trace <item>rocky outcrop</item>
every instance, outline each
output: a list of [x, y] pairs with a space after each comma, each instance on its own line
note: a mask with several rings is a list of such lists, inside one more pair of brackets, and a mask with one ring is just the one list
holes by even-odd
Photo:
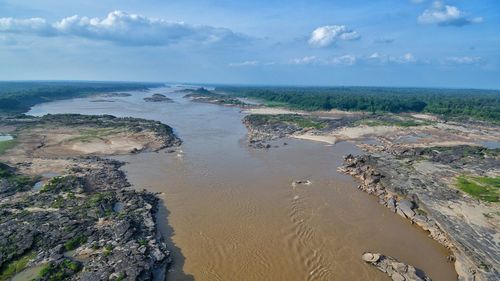
[[375, 167], [373, 157], [366, 155], [356, 157], [352, 155], [348, 155], [344, 158], [345, 164], [340, 170], [360, 180], [361, 184], [357, 188], [379, 198], [379, 203], [385, 206], [401, 216], [410, 220], [421, 227], [425, 230], [429, 231], [431, 237], [450, 249], [453, 245], [445, 234], [434, 220], [425, 215], [425, 211], [420, 208], [417, 194], [407, 194], [405, 190], [397, 190], [398, 186], [393, 190], [387, 189], [383, 182], [388, 175], [380, 173]]
[[50, 276], [65, 276], [65, 280], [163, 280], [167, 266], [170, 261], [169, 253], [164, 242], [158, 233], [155, 217], [159, 202], [157, 197], [152, 193], [127, 189], [129, 185], [123, 172], [119, 170], [120, 162], [93, 157], [81, 159], [63, 176], [55, 177], [45, 184], [40, 191], [32, 191], [17, 193], [0, 201], [0, 267], [15, 261], [28, 253], [34, 253], [31, 265], [44, 265], [45, 269], [37, 280], [52, 280]]
[[294, 124], [284, 123], [285, 122], [276, 123], [266, 122], [266, 120], [259, 115], [249, 115], [244, 117], [243, 122], [247, 129], [247, 136], [249, 145], [255, 148], [269, 148], [272, 146], [266, 142], [289, 136], [297, 132], [301, 131], [303, 129]]
[[188, 93], [183, 97], [189, 99], [194, 102], [210, 103], [213, 104], [229, 106], [247, 107], [251, 106], [242, 101], [237, 98], [224, 94], [217, 93], [213, 91], [208, 90], [204, 88], [200, 88], [196, 89], [184, 89], [180, 91], [184, 93]]
[[[15, 117], [0, 117], [0, 124], [7, 126], [14, 126], [17, 130], [17, 134], [21, 134], [24, 130], [30, 135], [33, 131], [33, 127], [52, 129], [65, 128], [81, 128], [81, 131], [90, 130], [114, 130], [126, 132], [130, 135], [137, 134], [146, 133], [152, 137], [148, 140], [142, 140], [145, 142], [150, 140], [152, 146], [157, 150], [169, 147], [181, 145], [182, 142], [175, 134], [171, 127], [158, 121], [127, 117], [117, 117], [110, 115], [100, 115], [62, 114], [50, 114], [38, 117], [22, 115]], [[45, 145], [43, 141], [39, 148]], [[145, 145], [144, 150], [149, 148]]]
[[154, 94], [150, 97], [148, 97], [144, 98], [144, 101], [149, 102], [173, 102], [173, 100], [169, 98], [162, 94]]
[[295, 114], [252, 114], [244, 117], [243, 122], [247, 129], [248, 133], [248, 141], [250, 146], [257, 148], [270, 148], [268, 142], [282, 138], [298, 135], [305, 133], [316, 134], [320, 135], [342, 127], [351, 125], [361, 117], [357, 116], [348, 116], [341, 118], [322, 118], [318, 116]]
[[[345, 157], [345, 164], [340, 170], [357, 178], [360, 182], [359, 189], [378, 197], [380, 203], [429, 232], [429, 236], [450, 249], [454, 254], [448, 257], [450, 261], [454, 261], [460, 280], [498, 280], [500, 276], [499, 272], [500, 248], [495, 239], [497, 231], [494, 223], [484, 222], [487, 218], [468, 213], [468, 211], [488, 213], [496, 211], [498, 206], [480, 202], [462, 193], [447, 184], [453, 181], [455, 175], [468, 171], [474, 171], [479, 174], [491, 171], [491, 167], [499, 167], [500, 162], [495, 151], [485, 151], [476, 154], [470, 152], [475, 149], [462, 147], [452, 153], [455, 160], [449, 162], [446, 155], [441, 155], [440, 151], [445, 151], [449, 148], [408, 149], [373, 152], [369, 155], [363, 155], [357, 156], [349, 155]], [[467, 151], [461, 157], [455, 158], [460, 155], [459, 151]], [[458, 162], [463, 164], [458, 167], [454, 167]]]
[[431, 281], [431, 279], [422, 271], [410, 265], [402, 263], [391, 257], [387, 256], [377, 253], [364, 253], [362, 256], [363, 261], [370, 264], [374, 266], [381, 271], [388, 274], [391, 279], [395, 281]]

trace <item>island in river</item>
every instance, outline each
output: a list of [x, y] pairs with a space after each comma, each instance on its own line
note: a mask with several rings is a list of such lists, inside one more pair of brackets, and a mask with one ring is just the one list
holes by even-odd
[[[456, 124], [440, 122], [431, 117], [383, 114], [377, 115], [343, 112], [310, 112], [245, 105], [251, 114], [266, 113], [258, 116], [245, 114], [244, 123], [248, 129], [250, 144], [256, 147], [279, 148], [266, 150], [249, 149], [239, 141], [246, 132], [238, 107], [225, 108], [205, 103], [225, 104], [219, 96], [191, 101], [182, 97], [189, 90], [169, 88], [109, 97], [115, 102], [96, 105], [90, 99], [70, 100], [37, 105], [29, 114], [62, 113], [109, 114], [153, 119], [171, 125], [185, 143], [174, 151], [167, 147], [180, 145], [172, 130], [158, 122], [132, 118], [116, 118], [108, 116], [50, 115], [40, 118], [29, 117], [4, 119], [3, 134], [13, 135], [16, 144], [5, 151], [2, 160], [6, 162], [7, 178], [34, 177], [20, 189], [6, 193], [9, 199], [1, 202], [20, 202], [16, 209], [31, 212], [29, 205], [36, 204], [47, 222], [58, 216], [69, 217], [54, 229], [63, 230], [66, 224], [75, 225], [79, 218], [87, 229], [97, 229], [85, 240], [77, 235], [83, 228], [76, 228], [46, 244], [34, 244], [38, 254], [61, 245], [58, 250], [34, 258], [27, 248], [12, 257], [7, 265], [26, 261], [25, 267], [40, 268], [43, 275], [58, 274], [67, 278], [150, 279], [172, 259], [167, 280], [225, 280], [243, 273], [247, 280], [271, 279], [276, 280], [328, 280], [342, 278], [353, 280], [387, 280], [387, 276], [362, 263], [367, 262], [385, 270], [393, 278], [425, 278], [423, 274], [414, 275], [422, 269], [436, 280], [454, 280], [456, 276], [446, 258], [463, 262], [460, 249], [452, 245], [453, 255], [426, 238], [425, 234], [392, 214], [391, 210], [419, 225], [435, 226], [446, 238], [457, 236], [442, 227], [437, 211], [427, 208], [428, 199], [416, 182], [423, 177], [440, 179], [431, 173], [414, 174], [413, 169], [446, 165], [442, 172], [450, 177], [461, 173], [461, 165], [486, 177], [494, 177], [498, 159], [490, 150], [465, 149], [443, 153], [444, 148], [424, 150], [428, 146], [451, 144], [495, 143], [495, 127], [468, 125], [462, 135], [452, 130]], [[485, 236], [477, 242], [488, 249], [493, 261], [465, 253], [474, 271], [458, 272], [460, 277], [493, 278], [496, 273], [496, 246], [483, 243], [499, 233], [493, 228], [476, 230], [476, 234]], [[332, 147], [290, 138], [323, 140], [328, 145], [344, 140], [355, 140], [372, 158], [349, 156], [342, 171], [362, 179], [360, 189], [376, 195], [389, 209], [380, 208], [335, 170], [342, 162], [342, 155], [362, 153], [346, 143], [338, 143]], [[483, 199], [478, 202], [466, 201], [481, 207], [481, 221], [490, 226], [498, 219], [494, 203]], [[453, 194], [453, 204], [467, 197], [455, 188], [437, 185], [438, 196]], [[158, 92], [172, 99], [173, 103], [147, 103], [142, 99]], [[396, 179], [383, 168], [391, 164], [400, 169]], [[455, 160], [466, 164], [447, 167], [452, 161], [445, 155], [462, 155]], [[163, 235], [171, 252], [167, 252], [161, 238], [153, 235], [157, 227]], [[120, 169], [125, 170], [134, 189], [126, 189], [127, 181]], [[89, 206], [89, 212], [82, 214], [72, 206]], [[59, 184], [60, 175], [65, 179], [59, 188], [52, 189], [52, 180]], [[103, 194], [96, 207], [90, 199]], [[111, 155], [120, 161], [97, 158]], [[58, 206], [58, 196], [69, 200]], [[141, 186], [159, 194], [140, 191]], [[16, 227], [21, 220], [8, 220]], [[110, 233], [125, 233], [118, 239]], [[362, 255], [375, 250], [382, 254]], [[156, 214], [158, 219], [151, 224], [151, 216]], [[441, 131], [438, 126], [453, 126]], [[410, 149], [403, 153], [396, 148]]]
[[155, 218], [158, 207], [158, 198], [151, 192], [128, 189], [130, 185], [120, 167], [124, 164], [118, 161], [101, 158], [113, 155], [151, 151], [178, 146], [181, 142], [167, 125], [147, 120], [106, 116], [63, 115], [38, 117], [22, 116], [5, 117], [0, 120], [0, 131], [12, 135], [15, 143], [0, 156], [0, 168], [1, 179], [0, 186], [0, 264], [1, 271], [0, 280], [23, 280], [23, 274], [30, 273], [28, 280], [141, 280], [164, 279], [170, 258], [165, 242], [158, 233]]

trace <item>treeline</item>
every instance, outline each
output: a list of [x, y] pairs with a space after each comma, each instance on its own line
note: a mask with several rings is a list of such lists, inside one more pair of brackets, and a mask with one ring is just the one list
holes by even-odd
[[117, 91], [140, 90], [162, 85], [163, 84], [151, 83], [110, 82], [0, 82], [0, 113], [22, 113], [28, 111], [34, 104], [56, 100], [87, 96], [92, 94]]
[[281, 105], [291, 108], [311, 111], [336, 109], [350, 111], [387, 112], [395, 113], [408, 112], [421, 112], [437, 114], [447, 117], [470, 118], [500, 122], [500, 91], [488, 90], [466, 89], [401, 88], [365, 87], [255, 87], [234, 87], [224, 86], [216, 87], [218, 91], [238, 96], [259, 99], [271, 105]]

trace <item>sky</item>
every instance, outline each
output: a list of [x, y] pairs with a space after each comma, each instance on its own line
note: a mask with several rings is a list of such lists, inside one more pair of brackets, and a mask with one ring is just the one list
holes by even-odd
[[351, 0], [347, 1], [327, 0], [254, 0], [250, 1], [202, 0], [0, 0], [0, 80], [92, 80], [181, 82], [271, 85], [455, 87], [500, 89], [500, 0]]

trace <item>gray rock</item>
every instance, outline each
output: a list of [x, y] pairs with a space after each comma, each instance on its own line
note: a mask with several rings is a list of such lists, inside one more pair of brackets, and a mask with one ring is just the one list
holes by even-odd
[[387, 273], [392, 280], [397, 281], [432, 281], [423, 271], [419, 270], [412, 266], [402, 263], [391, 257], [387, 256], [377, 253], [371, 253], [367, 252], [362, 255], [362, 260], [374, 266], [381, 271]]

